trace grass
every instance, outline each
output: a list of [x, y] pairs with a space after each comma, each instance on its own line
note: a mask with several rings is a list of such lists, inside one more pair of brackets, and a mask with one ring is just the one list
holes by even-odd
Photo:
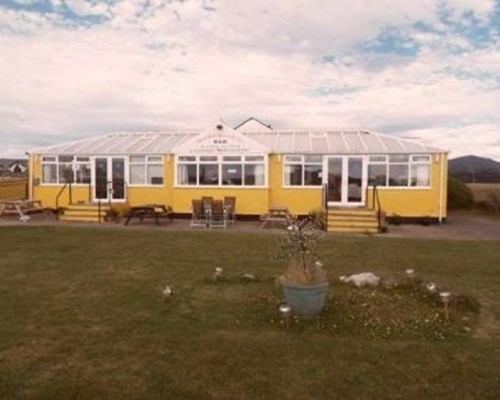
[[[273, 235], [226, 232], [185, 232], [53, 227], [3, 227], [0, 234], [0, 398], [13, 399], [147, 399], [250, 399], [393, 398], [492, 399], [500, 397], [500, 269], [500, 247], [498, 242], [435, 241], [369, 237], [329, 237], [320, 245], [330, 277], [369, 270], [385, 277], [404, 279], [404, 269], [413, 267], [421, 277], [481, 302], [479, 318], [468, 335], [452, 325], [443, 338], [428, 334], [445, 326], [406, 328], [393, 334], [382, 334], [389, 320], [407, 320], [400, 307], [415, 307], [420, 320], [435, 309], [431, 303], [419, 302], [402, 293], [398, 301], [395, 291], [381, 289], [374, 296], [370, 290], [353, 291], [335, 284], [326, 314], [319, 321], [292, 323], [287, 329], [274, 310], [281, 297], [271, 278], [283, 270], [270, 261]], [[386, 312], [396, 313], [367, 328], [358, 324], [374, 313], [378, 316]], [[215, 283], [210, 280], [215, 266], [223, 267], [228, 281]], [[164, 302], [159, 294], [166, 283], [173, 285], [176, 295]], [[257, 282], [243, 283], [239, 278], [246, 272], [257, 274]]]

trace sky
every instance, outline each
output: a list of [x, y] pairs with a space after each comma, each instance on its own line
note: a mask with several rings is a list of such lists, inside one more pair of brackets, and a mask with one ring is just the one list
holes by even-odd
[[334, 127], [357, 127], [404, 137], [421, 138], [424, 142], [450, 151], [450, 157], [472, 154], [500, 160], [500, 0], [135, 0], [0, 0], [0, 157], [18, 157], [33, 148], [111, 132], [165, 129], [208, 129], [221, 119], [232, 126], [252, 116], [279, 128]]

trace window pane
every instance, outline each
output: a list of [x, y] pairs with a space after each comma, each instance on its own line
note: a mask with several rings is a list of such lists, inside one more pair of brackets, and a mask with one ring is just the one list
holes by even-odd
[[217, 162], [218, 160], [217, 156], [200, 156], [200, 161], [211, 162]]
[[148, 156], [147, 159], [148, 162], [155, 163], [162, 163], [162, 161], [163, 161], [161, 156]]
[[389, 165], [389, 186], [408, 186], [408, 165]]
[[90, 183], [91, 179], [91, 173], [90, 164], [78, 164], [75, 166], [76, 172], [76, 183], [86, 183], [86, 184]]
[[290, 186], [301, 186], [302, 184], [302, 165], [285, 165], [285, 185]]
[[265, 164], [245, 164], [244, 168], [245, 170], [245, 179], [244, 184], [247, 186], [263, 186], [265, 183]]
[[409, 160], [409, 156], [407, 155], [390, 155], [389, 158], [389, 162], [394, 163], [401, 163], [408, 162]]
[[76, 161], [79, 162], [89, 162], [90, 158], [88, 157], [76, 157]]
[[177, 181], [179, 185], [197, 185], [197, 169], [196, 164], [179, 164], [177, 172]]
[[74, 181], [74, 175], [73, 168], [72, 164], [59, 164], [59, 183], [75, 182]]
[[163, 183], [163, 166], [161, 165], [148, 165], [147, 168], [147, 183], [151, 185], [162, 185]]
[[145, 184], [146, 180], [145, 179], [145, 169], [144, 165], [140, 164], [138, 165], [130, 165], [130, 183], [133, 184]]
[[199, 185], [218, 185], [219, 183], [218, 168], [218, 164], [199, 164]]
[[130, 156], [130, 162], [133, 163], [144, 163], [145, 161], [145, 156]]
[[223, 162], [237, 162], [241, 161], [241, 156], [224, 156], [223, 158]]
[[372, 186], [375, 184], [378, 186], [386, 186], [387, 184], [387, 168], [385, 164], [369, 164], [368, 166], [368, 170], [369, 180], [368, 184]]
[[72, 162], [74, 158], [73, 156], [59, 156], [58, 159], [59, 157], [59, 162], [63, 162], [67, 163], [68, 162]]
[[194, 162], [196, 161], [196, 157], [194, 156], [179, 156], [178, 159], [178, 161], [182, 162], [183, 161]]
[[386, 156], [370, 156], [369, 159], [370, 162], [386, 162]]
[[322, 163], [322, 156], [318, 155], [306, 155], [305, 158], [305, 162], [308, 163]]
[[316, 165], [312, 164], [314, 165], [305, 165], [304, 170], [304, 184], [306, 185], [317, 186], [321, 186], [322, 184], [322, 165]]
[[222, 184], [225, 185], [238, 185], [238, 186], [242, 185], [242, 164], [222, 164]]
[[264, 161], [264, 157], [262, 156], [246, 156], [245, 159], [245, 161], [252, 162], [262, 162]]
[[44, 165], [43, 166], [43, 182], [46, 183], [57, 183], [57, 165], [55, 164], [46, 164]]
[[412, 161], [419, 162], [429, 162], [430, 160], [430, 156], [426, 155], [416, 155], [412, 156]]
[[302, 156], [298, 155], [299, 156], [293, 155], [287, 155], [289, 156], [285, 156], [285, 162], [297, 162], [301, 163], [302, 161]]
[[42, 157], [43, 162], [56, 162], [56, 157], [48, 156], [44, 156], [46, 157]]
[[411, 186], [419, 187], [420, 186], [430, 186], [430, 170], [429, 165], [412, 165], [411, 170]]

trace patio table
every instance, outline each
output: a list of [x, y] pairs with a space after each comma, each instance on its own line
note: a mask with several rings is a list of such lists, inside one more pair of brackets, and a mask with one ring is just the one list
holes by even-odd
[[269, 208], [268, 214], [262, 215], [260, 219], [261, 221], [261, 228], [264, 228], [271, 224], [272, 225], [276, 224], [285, 227], [289, 225], [293, 219], [293, 217], [290, 213], [287, 207], [281, 206], [274, 206]]
[[0, 216], [5, 215], [18, 215], [20, 220], [26, 222], [29, 218], [28, 214], [41, 212], [45, 212], [50, 211], [50, 209], [43, 207], [41, 201], [37, 200], [6, 199], [8, 200], [0, 200]]
[[128, 225], [131, 219], [135, 217], [140, 219], [141, 224], [145, 218], [154, 218], [157, 225], [160, 225], [159, 218], [168, 218], [171, 222], [173, 217], [173, 213], [171, 207], [160, 204], [148, 204], [144, 205], [135, 206], [131, 207], [127, 214], [127, 218], [124, 225]]

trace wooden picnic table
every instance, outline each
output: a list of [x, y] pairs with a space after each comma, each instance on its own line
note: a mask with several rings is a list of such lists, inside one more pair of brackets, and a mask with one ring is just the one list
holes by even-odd
[[9, 199], [4, 200], [0, 200], [0, 216], [5, 215], [18, 215], [20, 220], [26, 222], [29, 218], [28, 214], [44, 212], [50, 211], [50, 209], [43, 207], [40, 200]]
[[127, 218], [124, 225], [128, 225], [132, 218], [139, 218], [141, 224], [145, 218], [154, 218], [157, 225], [160, 225], [160, 218], [168, 218], [170, 222], [173, 217], [173, 213], [171, 207], [161, 204], [146, 204], [144, 205], [134, 206], [130, 208], [129, 212], [127, 214]]
[[260, 219], [261, 223], [261, 228], [265, 228], [269, 225], [279, 225], [285, 227], [289, 225], [293, 219], [293, 217], [290, 213], [287, 207], [283, 206], [274, 206], [269, 208], [269, 213], [262, 215]]

